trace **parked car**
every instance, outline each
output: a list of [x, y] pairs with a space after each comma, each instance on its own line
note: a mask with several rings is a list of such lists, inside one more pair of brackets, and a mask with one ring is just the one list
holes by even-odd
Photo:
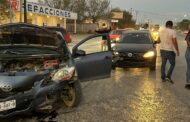
[[29, 24], [19, 23], [14, 24], [0, 25], [0, 118], [6, 118], [14, 116], [19, 114], [51, 112], [57, 109], [55, 106], [56, 101], [62, 101], [66, 107], [74, 107], [79, 105], [81, 97], [81, 89], [80, 82], [105, 78], [110, 77], [111, 72], [112, 58], [111, 46], [108, 39], [108, 43], [109, 50], [104, 52], [99, 52], [91, 54], [86, 54], [84, 50], [79, 50], [78, 47], [82, 45], [90, 39], [105, 35], [92, 35], [86, 38], [77, 44], [73, 49], [72, 54], [70, 52], [64, 39], [62, 35], [58, 33], [54, 33], [44, 28]]
[[122, 34], [132, 31], [134, 31], [134, 29], [132, 28], [127, 28], [125, 29], [121, 29], [113, 30], [111, 31], [109, 37], [110, 35], [110, 40], [114, 42], [115, 41], [119, 41]]
[[56, 31], [61, 33], [64, 37], [67, 43], [71, 43], [72, 41], [71, 35], [70, 34], [65, 28], [61, 27], [52, 27], [54, 26], [50, 27], [51, 26], [47, 27], [44, 27], [47, 29], [52, 31]]
[[156, 51], [154, 42], [149, 32], [147, 31], [135, 31], [133, 32], [129, 32], [125, 34], [124, 33], [122, 37], [113, 47], [113, 56], [114, 54], [113, 61], [113, 68], [118, 67], [148, 67], [152, 70], [155, 70], [156, 68]]

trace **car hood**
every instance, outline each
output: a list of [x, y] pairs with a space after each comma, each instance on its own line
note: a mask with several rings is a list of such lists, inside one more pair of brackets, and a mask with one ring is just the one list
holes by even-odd
[[150, 50], [154, 50], [153, 44], [116, 44], [115, 47], [115, 51], [122, 52], [137, 52], [142, 53], [146, 52]]
[[12, 23], [10, 24], [0, 25], [0, 44], [1, 46], [6, 45], [13, 45], [11, 46], [20, 45], [26, 45], [26, 46], [30, 45], [45, 46], [50, 46], [56, 48], [63, 44], [64, 43], [63, 39], [59, 39], [57, 34], [50, 31], [46, 29], [35, 25], [23, 23]]

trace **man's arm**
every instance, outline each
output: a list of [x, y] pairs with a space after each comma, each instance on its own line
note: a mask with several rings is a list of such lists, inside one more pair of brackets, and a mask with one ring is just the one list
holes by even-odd
[[189, 30], [187, 35], [186, 36], [185, 40], [190, 40], [187, 38], [190, 38], [190, 30]]
[[179, 56], [179, 50], [177, 40], [178, 39], [174, 38], [172, 40], [174, 47], [177, 52], [177, 56]]

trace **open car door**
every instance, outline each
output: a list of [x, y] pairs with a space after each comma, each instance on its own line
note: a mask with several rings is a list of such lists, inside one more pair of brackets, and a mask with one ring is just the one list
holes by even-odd
[[[72, 51], [72, 54], [75, 60], [75, 66], [77, 71], [78, 77], [80, 81], [84, 81], [95, 80], [110, 77], [111, 73], [112, 61], [112, 53], [111, 49], [110, 40], [108, 34], [99, 34], [97, 35], [93, 35], [88, 37], [84, 39], [75, 46]], [[107, 49], [103, 51], [99, 48], [101, 48], [102, 41], [106, 41], [102, 43], [106, 44], [105, 45], [105, 49]], [[105, 39], [105, 35], [107, 37], [107, 41], [102, 39], [103, 35]]]

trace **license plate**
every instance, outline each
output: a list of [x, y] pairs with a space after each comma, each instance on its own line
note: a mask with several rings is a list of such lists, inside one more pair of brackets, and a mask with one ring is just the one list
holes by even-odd
[[0, 102], [0, 111], [4, 111], [9, 110], [15, 108], [16, 108], [16, 100], [9, 100], [11, 101]]

